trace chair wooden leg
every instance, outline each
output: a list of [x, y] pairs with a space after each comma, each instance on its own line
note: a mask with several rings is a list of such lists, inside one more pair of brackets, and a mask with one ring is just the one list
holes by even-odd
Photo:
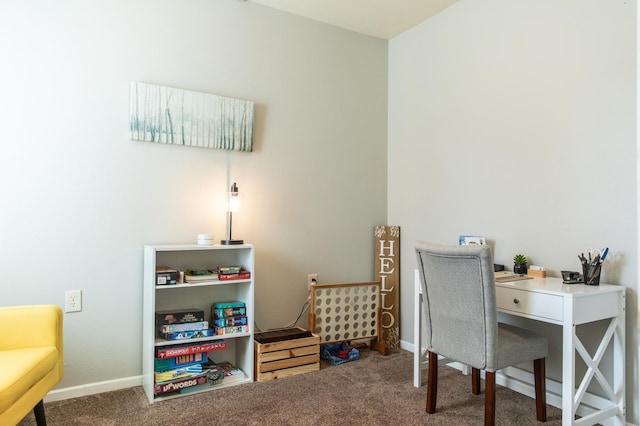
[[480, 370], [476, 368], [472, 367], [471, 369], [472, 383], [472, 393], [475, 395], [479, 395], [481, 390], [480, 379]]
[[428, 370], [427, 389], [426, 412], [430, 414], [435, 413], [436, 409], [437, 387], [438, 371], [438, 355], [434, 353], [429, 351], [428, 354]]
[[484, 426], [495, 426], [495, 405], [496, 399], [495, 372], [485, 371], [485, 417]]
[[46, 422], [43, 399], [39, 402], [33, 409], [36, 420], [37, 425], [40, 426], [46, 426]]
[[546, 385], [545, 380], [546, 376], [545, 367], [545, 358], [534, 360], [534, 380], [536, 404], [536, 416], [538, 421], [542, 422], [546, 422], [547, 417], [546, 406]]

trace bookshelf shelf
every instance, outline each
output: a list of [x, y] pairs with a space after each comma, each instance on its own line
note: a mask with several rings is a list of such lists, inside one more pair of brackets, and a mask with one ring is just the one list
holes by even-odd
[[206, 281], [195, 283], [188, 283], [172, 285], [155, 285], [156, 290], [176, 290], [190, 288], [206, 286], [216, 286], [233, 285], [243, 283], [248, 283], [252, 281], [243, 279], [241, 280], [215, 281]]
[[[254, 337], [253, 333], [254, 313], [254, 245], [247, 244], [232, 246], [214, 245], [210, 246], [183, 244], [171, 245], [144, 245], [143, 337], [142, 352], [143, 376], [143, 388], [150, 403], [204, 391], [212, 391], [253, 381], [254, 373]], [[229, 384], [221, 384], [182, 394], [174, 394], [154, 395], [154, 380], [155, 348], [173, 345], [182, 345], [192, 343], [213, 342], [222, 340], [226, 341], [226, 349], [209, 352], [208, 357], [216, 362], [229, 361], [244, 372], [244, 378]], [[241, 301], [246, 305], [247, 322], [250, 328], [249, 332], [184, 340], [170, 341], [158, 337], [155, 320], [155, 311], [175, 309], [197, 309], [205, 312], [206, 319], [210, 320], [212, 302]], [[220, 281], [210, 281], [186, 284], [166, 285], [156, 285], [156, 266], [167, 266], [180, 271], [192, 268], [212, 269], [217, 266], [238, 265], [251, 272], [251, 279]]]

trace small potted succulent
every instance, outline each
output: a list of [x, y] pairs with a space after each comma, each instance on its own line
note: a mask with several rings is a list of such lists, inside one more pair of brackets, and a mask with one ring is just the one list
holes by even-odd
[[520, 254], [518, 254], [514, 256], [514, 273], [518, 274], [523, 275], [527, 273], [527, 259], [524, 255]]

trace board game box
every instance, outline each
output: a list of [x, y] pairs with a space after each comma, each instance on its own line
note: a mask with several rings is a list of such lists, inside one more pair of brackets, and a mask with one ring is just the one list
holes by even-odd
[[200, 375], [202, 376], [191, 377], [172, 381], [163, 383], [156, 383], [154, 387], [154, 395], [160, 395], [192, 387], [199, 385], [206, 384], [209, 378], [205, 375]]
[[165, 346], [156, 348], [156, 357], [159, 359], [171, 358], [183, 355], [205, 352], [206, 353], [212, 351], [226, 349], [226, 342], [223, 340], [219, 340], [214, 342], [209, 342], [197, 344], [193, 344], [174, 346]]
[[176, 285], [178, 276], [178, 271], [174, 269], [164, 266], [157, 266], [156, 269], [156, 285]]
[[221, 319], [227, 317], [235, 316], [246, 315], [246, 304], [243, 302], [217, 302], [212, 304], [212, 317], [215, 319]]
[[238, 315], [236, 316], [230, 316], [222, 318], [214, 319], [214, 326], [225, 327], [243, 325], [248, 325], [247, 315]]
[[203, 310], [193, 309], [187, 309], [177, 310], [168, 310], [156, 311], [156, 323], [158, 326], [167, 324], [184, 323], [205, 321], [205, 315]]
[[202, 330], [198, 330], [181, 332], [173, 333], [164, 333], [160, 332], [160, 337], [161, 337], [167, 340], [183, 340], [207, 337], [214, 335], [213, 330], [211, 329], [206, 329]]
[[168, 324], [162, 325], [160, 331], [163, 333], [172, 333], [188, 331], [201, 330], [209, 328], [209, 324], [208, 321], [200, 321], [198, 322], [182, 323], [172, 324]]
[[249, 332], [249, 326], [247, 325], [240, 325], [242, 326], [222, 327], [214, 327], [214, 333], [217, 335], [223, 335], [234, 334], [238, 333]]
[[190, 365], [198, 363], [203, 363], [207, 361], [206, 353], [197, 353], [177, 356], [172, 358], [160, 359], [156, 358], [154, 361], [154, 365], [155, 371], [164, 371], [178, 368], [184, 366]]

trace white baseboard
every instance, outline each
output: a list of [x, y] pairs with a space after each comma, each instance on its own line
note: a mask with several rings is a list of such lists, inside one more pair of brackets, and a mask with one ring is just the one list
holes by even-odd
[[412, 343], [407, 342], [403, 340], [401, 340], [400, 343], [400, 348], [408, 351], [413, 353], [414, 351], [414, 344]]
[[50, 402], [69, 399], [84, 396], [128, 388], [142, 385], [142, 375], [124, 378], [87, 384], [78, 386], [74, 386], [65, 388], [55, 389], [48, 393], [43, 402]]

